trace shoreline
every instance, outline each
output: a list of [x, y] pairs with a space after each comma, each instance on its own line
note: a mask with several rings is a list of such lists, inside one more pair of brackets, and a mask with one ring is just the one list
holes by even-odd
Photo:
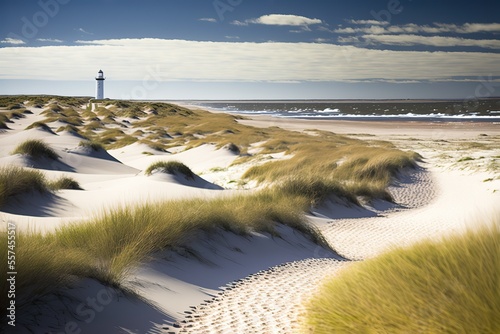
[[279, 118], [266, 115], [260, 115], [236, 114], [247, 119], [239, 120], [240, 123], [251, 126], [263, 128], [271, 126], [278, 126], [286, 130], [303, 131], [313, 129], [329, 131], [340, 134], [356, 134], [381, 135], [385, 137], [389, 135], [414, 136], [423, 136], [427, 138], [437, 138], [445, 135], [455, 138], [469, 139], [483, 134], [492, 135], [500, 135], [500, 123], [486, 122], [452, 122], [410, 121], [392, 120], [380, 121], [376, 120], [370, 121], [363, 120], [299, 119], [287, 118], [283, 117]]
[[178, 105], [184, 107], [195, 110], [202, 110], [217, 114], [221, 113], [244, 118], [237, 121], [242, 124], [262, 128], [277, 126], [287, 130], [298, 131], [302, 131], [314, 129], [325, 131], [330, 131], [339, 134], [355, 134], [359, 136], [360, 134], [377, 135], [384, 137], [397, 135], [404, 136], [423, 136], [427, 138], [444, 139], [441, 137], [450, 137], [456, 139], [470, 139], [475, 138], [483, 134], [492, 135], [500, 135], [500, 118], [496, 121], [466, 120], [457, 119], [452, 121], [436, 118], [435, 121], [427, 119], [399, 119], [395, 118], [381, 119], [368, 119], [360, 117], [360, 119], [307, 118], [277, 117], [270, 115], [242, 113], [223, 111], [195, 105], [178, 102]]

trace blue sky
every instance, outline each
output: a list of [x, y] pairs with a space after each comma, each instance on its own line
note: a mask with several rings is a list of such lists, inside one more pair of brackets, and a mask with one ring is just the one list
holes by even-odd
[[97, 70], [102, 69], [106, 75], [105, 96], [112, 98], [157, 99], [275, 99], [292, 98], [317, 99], [354, 98], [462, 98], [500, 96], [500, 1], [361, 0], [343, 1], [263, 0], [42, 0], [36, 1], [0, 0], [0, 94], [25, 94], [93, 95]]

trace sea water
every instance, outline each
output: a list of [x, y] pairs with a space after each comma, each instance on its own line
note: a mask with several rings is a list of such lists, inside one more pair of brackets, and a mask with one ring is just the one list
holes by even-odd
[[500, 99], [488, 98], [490, 99], [472, 100], [347, 100], [284, 100], [278, 101], [274, 100], [244, 101], [188, 101], [192, 105], [196, 105], [211, 110], [233, 113], [259, 115], [268, 115], [277, 117], [315, 119], [382, 120], [411, 120], [434, 121], [469, 121], [500, 122]]

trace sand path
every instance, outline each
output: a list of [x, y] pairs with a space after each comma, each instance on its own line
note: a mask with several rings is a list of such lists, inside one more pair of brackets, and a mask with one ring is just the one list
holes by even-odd
[[312, 259], [287, 263], [249, 276], [239, 281], [228, 284], [218, 296], [198, 306], [187, 311], [184, 319], [168, 329], [166, 333], [290, 333], [297, 329], [297, 320], [302, 310], [301, 303], [310, 295], [325, 276], [335, 274], [341, 268], [351, 263], [347, 261], [340, 261], [333, 259]]
[[437, 171], [431, 172], [419, 171], [413, 176], [417, 182], [412, 185], [404, 184], [397, 188], [392, 187], [396, 199], [405, 206], [414, 209], [395, 209], [379, 213], [379, 217], [352, 219], [340, 219], [332, 220], [320, 228], [330, 244], [340, 255], [353, 260], [360, 260], [374, 257], [391, 248], [399, 246], [406, 246], [423, 239], [432, 238], [439, 238], [449, 233], [458, 232], [470, 226], [470, 222], [498, 206], [500, 202], [498, 194], [484, 187], [481, 175], [470, 175], [466, 176], [456, 171], [441, 172]]

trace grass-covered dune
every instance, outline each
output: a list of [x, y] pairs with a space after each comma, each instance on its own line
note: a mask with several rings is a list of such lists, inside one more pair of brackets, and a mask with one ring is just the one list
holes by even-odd
[[308, 303], [303, 325], [304, 332], [320, 334], [325, 333], [466, 333], [489, 334], [500, 333], [500, 214], [491, 222], [478, 230], [468, 232], [462, 235], [449, 237], [441, 241], [430, 241], [422, 242], [407, 249], [397, 249], [373, 259], [351, 265], [336, 277], [329, 279]]
[[[110, 210], [96, 216], [88, 221], [64, 226], [54, 232], [45, 235], [29, 232], [18, 232], [16, 243], [17, 294], [16, 301], [19, 307], [25, 306], [38, 297], [52, 292], [65, 285], [69, 284], [79, 278], [88, 277], [94, 278], [105, 284], [118, 287], [126, 271], [157, 251], [184, 246], [196, 230], [213, 231], [221, 230], [244, 234], [254, 231], [266, 232], [276, 235], [275, 228], [276, 224], [285, 224], [309, 236], [314, 242], [327, 246], [320, 233], [306, 222], [303, 213], [308, 207], [308, 199], [298, 196], [293, 197], [286, 196], [276, 191], [267, 191], [258, 193], [208, 200], [197, 199], [143, 204], [132, 207]], [[1, 258], [7, 258], [7, 239], [4, 232], [0, 240], [0, 248]], [[2, 293], [6, 294], [7, 285], [2, 282]], [[2, 261], [1, 267], [4, 271], [7, 261]]]
[[43, 172], [34, 169], [11, 166], [4, 167], [0, 167], [0, 209], [11, 199], [15, 196], [26, 194], [33, 192], [46, 193], [63, 189], [70, 189], [77, 190], [81, 189], [80, 185], [72, 177], [62, 176], [55, 180], [48, 180]]
[[181, 173], [183, 175], [187, 178], [193, 178], [195, 174], [191, 170], [191, 169], [182, 163], [178, 161], [159, 161], [150, 165], [145, 171], [145, 175], [150, 176], [156, 171], [163, 172], [169, 174]]
[[59, 156], [51, 147], [42, 140], [37, 140], [31, 139], [23, 142], [18, 145], [11, 154], [18, 154], [25, 155], [29, 157], [34, 159], [45, 158], [53, 160], [58, 160]]

